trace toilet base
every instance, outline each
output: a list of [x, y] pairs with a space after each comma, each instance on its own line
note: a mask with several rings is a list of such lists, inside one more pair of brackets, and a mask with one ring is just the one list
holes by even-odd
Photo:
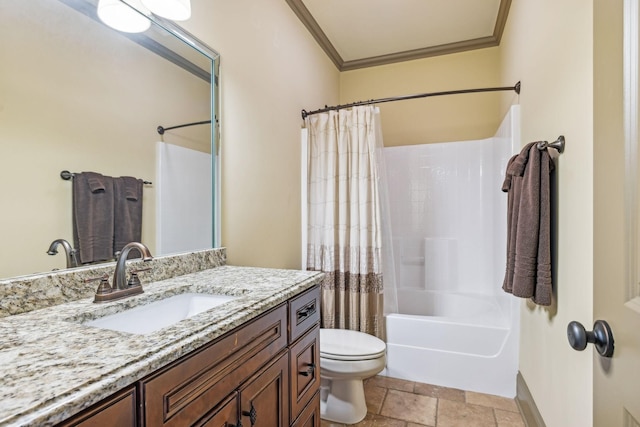
[[365, 399], [363, 381], [359, 379], [353, 380], [332, 380], [322, 379], [321, 391], [320, 414], [322, 419], [329, 421], [347, 424], [355, 424], [363, 420], [367, 413], [367, 408]]

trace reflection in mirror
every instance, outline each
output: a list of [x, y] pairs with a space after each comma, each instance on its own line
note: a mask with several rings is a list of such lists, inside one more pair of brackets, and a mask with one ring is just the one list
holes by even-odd
[[[90, 171], [113, 177], [130, 176], [153, 182], [143, 187], [142, 240], [156, 256], [183, 251], [209, 248], [218, 243], [213, 235], [212, 192], [212, 177], [217, 176], [214, 134], [210, 123], [166, 131], [161, 137], [155, 128], [209, 120], [216, 116], [217, 72], [218, 55], [174, 24], [158, 18], [147, 32], [134, 35], [120, 33], [102, 24], [95, 15], [96, 0], [0, 0], [0, 113], [0, 189], [2, 197], [0, 278], [66, 268], [68, 262], [60, 245], [56, 255], [48, 255], [48, 249], [58, 238], [73, 243], [72, 214], [72, 183], [60, 178], [61, 171], [81, 172]], [[187, 176], [194, 158], [203, 165], [198, 176]], [[188, 212], [198, 212], [204, 224], [194, 228], [195, 220], [183, 219]], [[179, 238], [205, 235], [205, 241], [189, 242]]]

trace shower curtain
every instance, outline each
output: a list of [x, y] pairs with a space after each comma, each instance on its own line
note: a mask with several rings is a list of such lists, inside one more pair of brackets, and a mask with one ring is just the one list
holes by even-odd
[[381, 217], [387, 210], [380, 205], [387, 185], [379, 186], [382, 143], [378, 111], [371, 105], [307, 116], [306, 123], [309, 134], [308, 167], [308, 230], [307, 269], [326, 272], [322, 286], [321, 327], [357, 330], [384, 338], [383, 317], [383, 277], [382, 242], [391, 240], [382, 231], [389, 221], [382, 222]]

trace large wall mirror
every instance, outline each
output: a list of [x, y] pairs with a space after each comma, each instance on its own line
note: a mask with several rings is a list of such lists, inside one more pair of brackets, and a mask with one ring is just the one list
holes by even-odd
[[[157, 255], [201, 249], [218, 245], [215, 196], [217, 185], [216, 129], [219, 55], [172, 22], [153, 17], [151, 29], [137, 35], [121, 33], [103, 24], [96, 16], [97, 0], [0, 0], [0, 150], [1, 221], [0, 278], [4, 278], [67, 268], [64, 252], [51, 256], [46, 253], [52, 241], [63, 238], [73, 244], [72, 206], [72, 182], [61, 179], [60, 172], [95, 172], [112, 177], [131, 176], [151, 182], [143, 187], [142, 241]], [[199, 178], [189, 176], [191, 158], [208, 159]], [[193, 244], [171, 242], [171, 233], [180, 236], [191, 234], [206, 238]], [[193, 221], [185, 219], [190, 212], [204, 213], [207, 227], [193, 228]], [[162, 135], [157, 132], [157, 126], [169, 127], [203, 121], [208, 123], [169, 130]], [[171, 173], [183, 179], [173, 182]]]

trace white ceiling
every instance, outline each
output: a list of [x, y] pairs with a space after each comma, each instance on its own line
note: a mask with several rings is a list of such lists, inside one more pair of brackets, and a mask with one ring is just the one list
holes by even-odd
[[339, 69], [346, 70], [498, 45], [511, 0], [286, 0], [291, 7]]

